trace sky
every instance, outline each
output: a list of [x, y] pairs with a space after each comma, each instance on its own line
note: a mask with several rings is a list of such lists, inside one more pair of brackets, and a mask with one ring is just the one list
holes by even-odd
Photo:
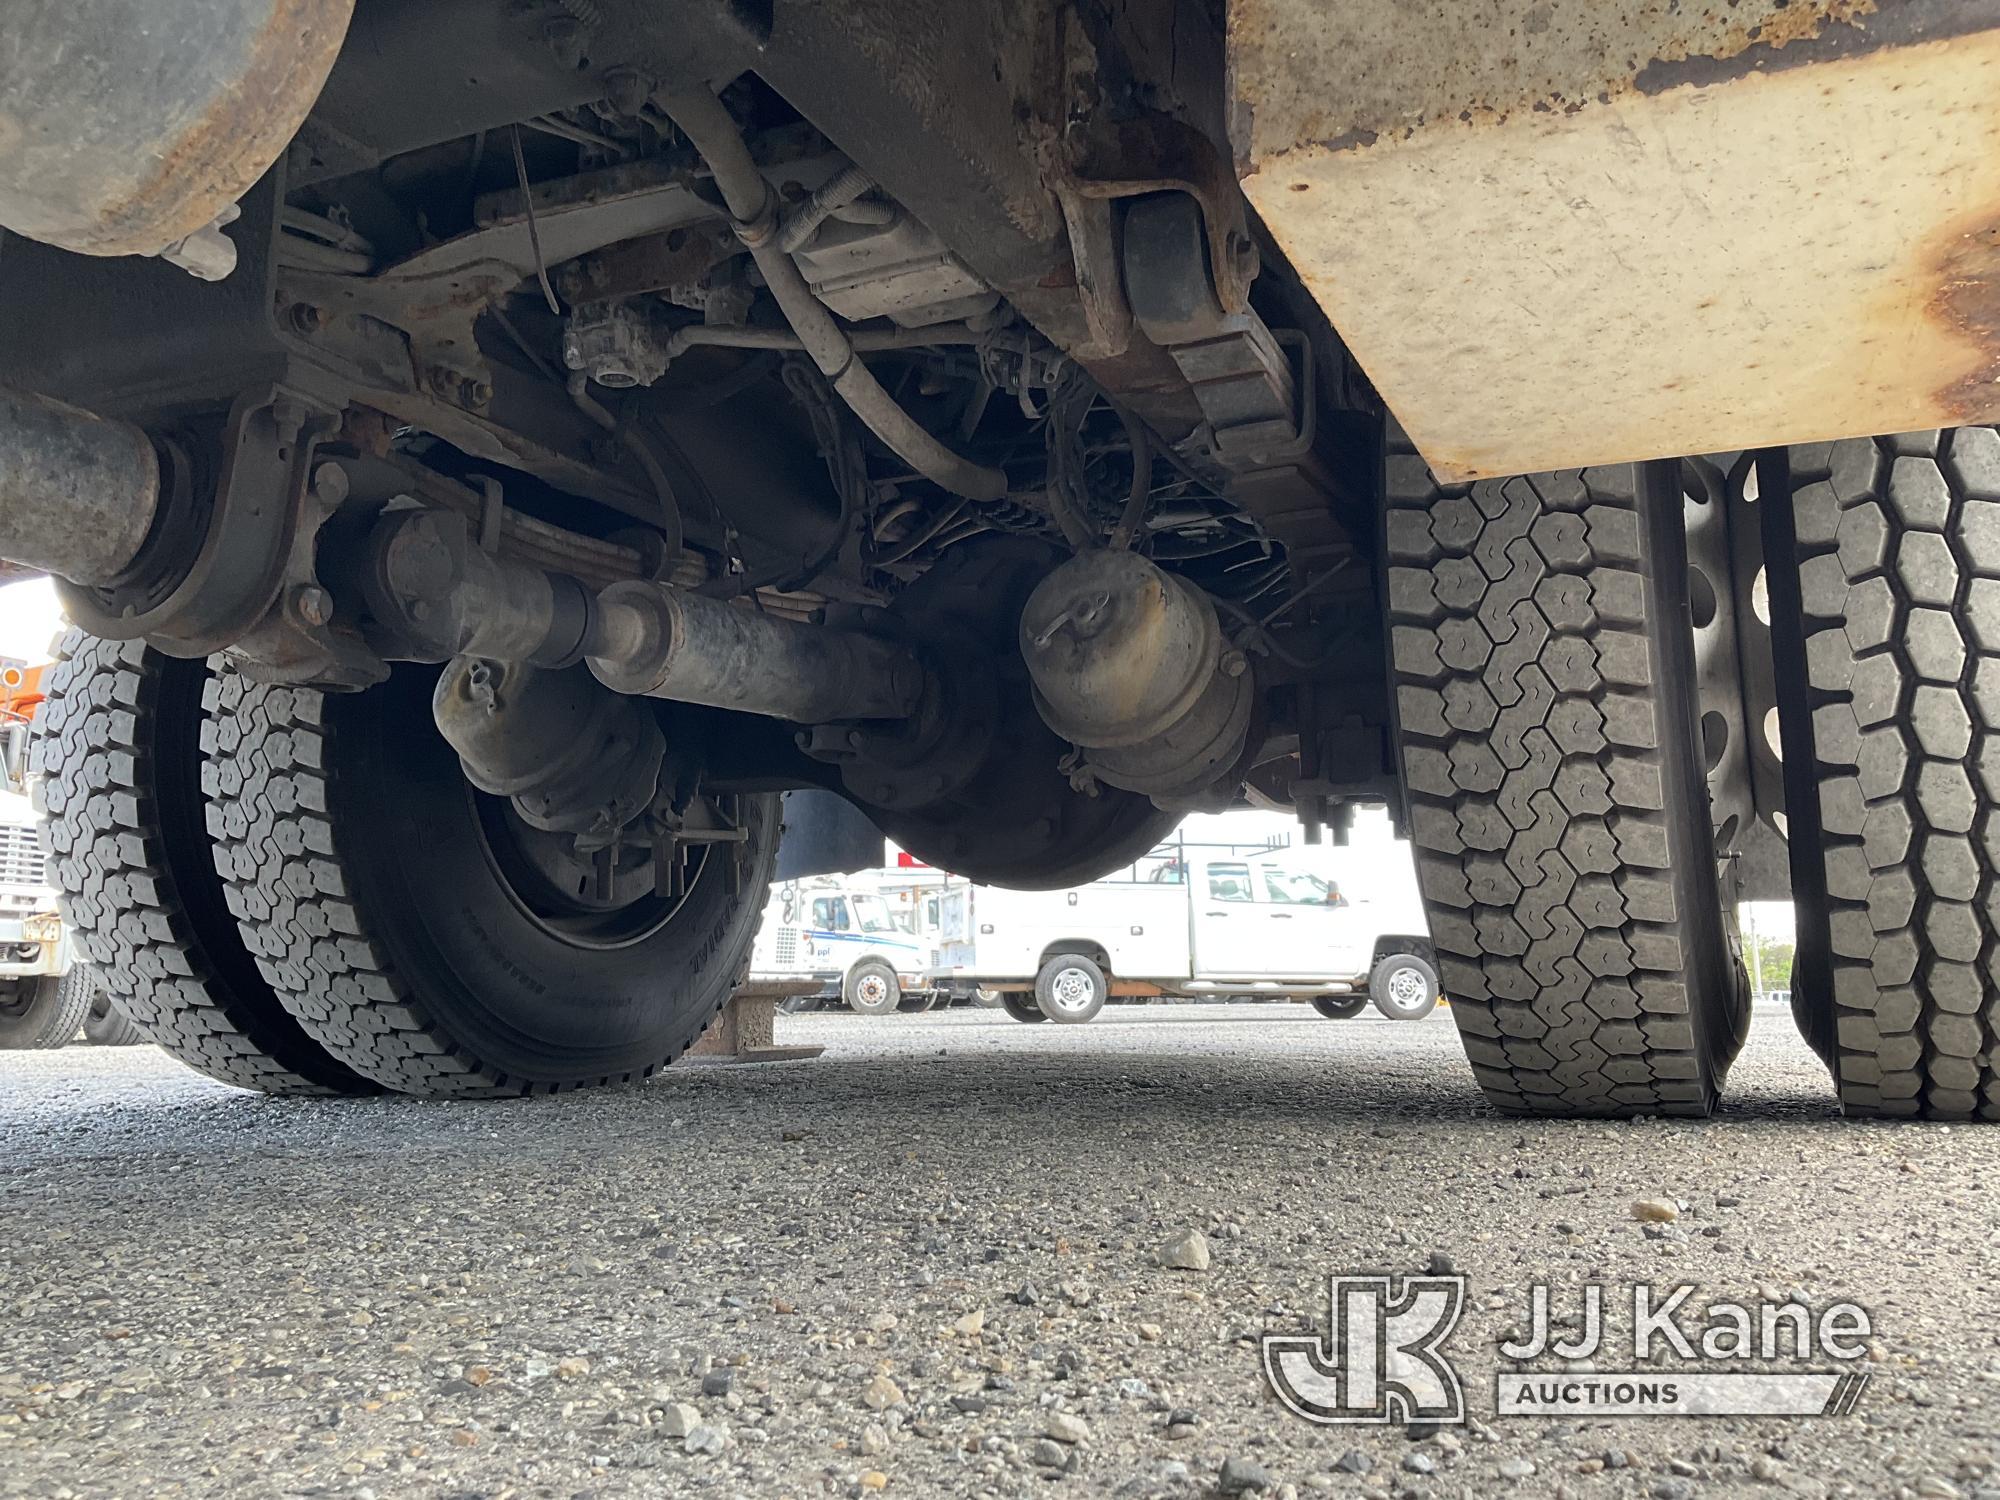
[[45, 578], [0, 587], [0, 656], [18, 659], [31, 666], [49, 660], [50, 647], [64, 624], [51, 582]]

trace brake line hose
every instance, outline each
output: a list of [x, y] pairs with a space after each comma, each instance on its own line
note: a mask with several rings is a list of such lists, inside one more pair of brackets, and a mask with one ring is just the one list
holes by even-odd
[[902, 408], [857, 357], [851, 343], [830, 312], [812, 292], [796, 263], [780, 246], [776, 196], [754, 162], [736, 122], [713, 92], [699, 89], [659, 96], [664, 111], [704, 159], [731, 215], [737, 237], [753, 257], [769, 289], [806, 352], [840, 396], [876, 436], [917, 471], [949, 491], [972, 500], [997, 500], [1005, 497], [1009, 486], [1004, 471], [972, 462], [940, 442]]

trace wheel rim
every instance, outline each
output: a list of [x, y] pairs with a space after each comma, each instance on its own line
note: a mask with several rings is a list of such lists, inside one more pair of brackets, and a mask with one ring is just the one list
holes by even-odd
[[[539, 928], [571, 947], [603, 951], [642, 943], [670, 924], [719, 860], [710, 857], [720, 845], [695, 845], [677, 881], [662, 890], [649, 847], [616, 848], [588, 861], [575, 853], [573, 839], [531, 828], [521, 820], [509, 801], [467, 788], [479, 841], [487, 862], [511, 903]], [[725, 815], [737, 822], [734, 799], [722, 799]]]
[[1056, 1008], [1068, 1012], [1080, 1011], [1088, 1007], [1095, 996], [1095, 984], [1088, 972], [1075, 968], [1064, 968], [1056, 974], [1050, 986], [1051, 999]]
[[1388, 992], [1392, 1005], [1401, 1010], [1417, 1009], [1429, 998], [1428, 985], [1421, 973], [1413, 968], [1405, 966], [1391, 975], [1388, 986]]
[[886, 980], [879, 974], [871, 972], [862, 976], [857, 982], [856, 987], [857, 996], [865, 1005], [876, 1006], [884, 1004], [890, 995]]

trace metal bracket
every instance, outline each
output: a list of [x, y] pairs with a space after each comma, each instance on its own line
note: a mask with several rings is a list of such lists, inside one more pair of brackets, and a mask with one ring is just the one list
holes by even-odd
[[188, 523], [202, 541], [192, 557], [175, 556], [175, 576], [137, 581], [129, 588], [101, 591], [62, 583], [58, 590], [70, 619], [96, 636], [121, 640], [144, 638], [169, 656], [203, 657], [247, 637], [278, 608], [284, 586], [314, 583], [310, 563], [313, 540], [326, 511], [307, 517], [308, 489], [318, 444], [338, 428], [338, 411], [288, 386], [267, 386], [237, 401], [218, 441], [187, 444], [220, 451], [219, 477], [206, 453], [194, 453], [177, 482], [187, 487]]
[[1681, 466], [1686, 531], [1689, 606], [1694, 638], [1697, 704], [1717, 853], [1741, 899], [1782, 899], [1789, 891], [1782, 853], [1784, 798], [1782, 763], [1774, 737], [1777, 697], [1767, 594], [1763, 590], [1764, 556], [1751, 454], [1725, 453], [1685, 460]]
[[1130, 346], [1135, 314], [1125, 286], [1125, 216], [1117, 206], [1121, 201], [1172, 193], [1189, 200], [1200, 216], [1207, 280], [1219, 317], [1249, 312], [1249, 288], [1259, 272], [1259, 256], [1248, 226], [1244, 201], [1226, 157], [1211, 139], [1185, 120], [1155, 112], [1113, 122], [1094, 112], [1065, 139], [1062, 160], [1049, 172], [1050, 184], [1063, 211], [1089, 344], [1071, 351], [1084, 358], [1115, 358]]

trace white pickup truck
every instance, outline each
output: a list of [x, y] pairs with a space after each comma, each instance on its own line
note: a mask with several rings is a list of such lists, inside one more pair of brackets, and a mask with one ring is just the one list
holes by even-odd
[[1141, 880], [1104, 880], [1067, 890], [1027, 892], [958, 884], [942, 892], [936, 984], [971, 985], [1000, 992], [1007, 1013], [1020, 1021], [1082, 1022], [1093, 1018], [1112, 995], [1268, 995], [1307, 998], [1329, 1019], [1350, 1019], [1370, 1003], [1395, 1020], [1426, 1015], [1438, 1000], [1438, 981], [1428, 937], [1413, 895], [1408, 899], [1352, 899], [1289, 851], [1255, 855], [1200, 855]]
[[882, 895], [831, 876], [774, 884], [753, 946], [750, 973], [751, 981], [813, 977], [823, 982], [822, 999], [840, 999], [861, 1015], [894, 1012], [905, 998], [930, 995], [926, 974], [935, 959], [929, 944], [897, 921]]

